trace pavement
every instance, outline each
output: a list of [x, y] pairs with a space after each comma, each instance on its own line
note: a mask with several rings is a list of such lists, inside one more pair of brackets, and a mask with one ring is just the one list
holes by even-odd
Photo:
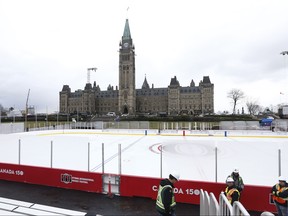
[[[155, 209], [155, 201], [149, 198], [131, 197], [122, 197], [116, 196], [110, 197], [105, 194], [100, 194], [88, 192], [52, 187], [38, 185], [0, 180], [0, 197], [12, 199], [38, 204], [77, 211], [86, 212], [86, 216], [96, 216], [94, 215], [112, 216], [116, 215], [120, 216], [129, 215], [145, 215], [154, 216], [158, 215]], [[176, 210], [177, 216], [200, 215], [200, 210], [199, 205], [195, 205], [182, 203], [177, 203], [177, 208]]]

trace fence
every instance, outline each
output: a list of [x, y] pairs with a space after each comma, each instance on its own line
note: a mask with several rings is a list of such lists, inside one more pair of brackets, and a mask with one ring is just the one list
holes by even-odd
[[[167, 132], [172, 131], [185, 130], [190, 131], [225, 130], [270, 130], [270, 127], [260, 127], [258, 121], [231, 121], [209, 122], [166, 122], [132, 121], [109, 121], [105, 122], [101, 121], [89, 122], [76, 122], [75, 120], [68, 122], [40, 122], [30, 122], [29, 126], [26, 129], [26, 131], [31, 131], [61, 129], [65, 130], [68, 129], [97, 129], [101, 130], [112, 129], [153, 129]], [[0, 123], [0, 133], [4, 134], [8, 133], [25, 132], [24, 123], [18, 123], [14, 122], [10, 123]], [[288, 125], [288, 120], [280, 120], [276, 119], [273, 126], [273, 130], [278, 131], [287, 131]]]
[[0, 134], [4, 134], [15, 133], [24, 132], [24, 124], [23, 122], [19, 122], [3, 123], [0, 122]]
[[209, 213], [212, 215], [218, 216], [219, 215], [219, 211], [220, 211], [219, 205], [213, 193], [211, 191], [210, 194], [210, 200]]
[[219, 129], [222, 130], [257, 130], [261, 129], [261, 128], [258, 121], [221, 121], [219, 124]]
[[[250, 216], [250, 215], [243, 205], [238, 201], [235, 201], [232, 206], [225, 195], [222, 191], [219, 196], [219, 204], [212, 192], [211, 191], [209, 196], [208, 192], [201, 189], [200, 192], [200, 215], [203, 216], [232, 216]], [[274, 216], [274, 214], [270, 212], [265, 211], [260, 215], [263, 216]]]
[[29, 130], [57, 129], [113, 129], [155, 129], [168, 131], [171, 130], [185, 130], [194, 131], [201, 130], [199, 131], [208, 130], [269, 130], [287, 132], [288, 130], [288, 120], [282, 119], [274, 119], [272, 125], [273, 126], [260, 126], [259, 121], [231, 121], [209, 122], [160, 122], [138, 121], [109, 121], [105, 122], [101, 121], [89, 122], [77, 122], [75, 121], [63, 123], [58, 122], [55, 123], [47, 122], [44, 127], [39, 127], [39, 123], [34, 123]]
[[210, 197], [207, 191], [203, 191], [201, 188], [200, 193], [200, 215], [203, 216], [209, 216], [207, 215], [216, 216], [220, 215], [222, 216], [226, 216], [230, 215], [237, 216], [248, 216], [250, 215], [241, 203], [237, 201], [235, 201], [232, 207], [231, 205], [222, 191], [220, 195], [219, 196], [219, 205], [213, 193], [210, 193]]
[[288, 120], [284, 119], [275, 119], [274, 121], [273, 119], [272, 125], [272, 127], [271, 125], [273, 131], [277, 132], [278, 131], [286, 131], [287, 133], [288, 129]]

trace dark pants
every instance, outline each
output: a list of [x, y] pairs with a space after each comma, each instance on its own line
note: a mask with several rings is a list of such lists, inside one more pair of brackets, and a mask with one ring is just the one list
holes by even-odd
[[279, 205], [279, 204], [275, 202], [276, 208], [277, 208], [278, 216], [288, 216], [288, 207], [286, 206]]
[[176, 216], [176, 215], [175, 211], [172, 211], [171, 214], [168, 214], [162, 213], [158, 211], [159, 215], [160, 216]]

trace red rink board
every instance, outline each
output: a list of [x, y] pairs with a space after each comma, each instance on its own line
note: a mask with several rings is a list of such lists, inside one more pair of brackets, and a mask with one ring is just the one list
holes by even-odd
[[[59, 169], [21, 165], [0, 163], [0, 179], [41, 185], [72, 189], [91, 192], [102, 193], [103, 184], [102, 183], [102, 174], [100, 173], [78, 171]], [[225, 190], [225, 184], [219, 183], [181, 180], [175, 184], [176, 201], [178, 202], [194, 204], [199, 204], [200, 200], [199, 192], [201, 188], [209, 193], [212, 192], [218, 200], [218, 195]], [[157, 190], [160, 179], [158, 178], [152, 178], [135, 176], [121, 175], [120, 180], [120, 196], [130, 196], [145, 197], [155, 199], [157, 194]], [[269, 201], [271, 187], [245, 185], [245, 189], [241, 196], [241, 202], [247, 210], [258, 211], [260, 212], [265, 211], [275, 212], [276, 210], [275, 206]]]
[[[175, 197], [177, 202], [196, 204], [200, 204], [200, 197], [199, 192], [201, 188], [209, 193], [212, 192], [218, 201], [220, 193], [225, 190], [226, 185], [223, 183], [203, 182], [197, 181], [189, 181], [181, 180], [175, 184]], [[121, 196], [130, 196], [149, 197], [155, 200], [157, 193], [157, 188], [161, 179], [130, 176], [121, 175]], [[269, 202], [270, 194], [271, 187], [247, 185], [245, 185], [245, 188], [241, 196], [241, 200], [240, 201], [247, 210], [258, 211], [266, 211], [275, 212], [276, 210], [275, 205]]]
[[20, 182], [36, 184], [63, 188], [79, 190], [91, 192], [102, 193], [102, 175], [98, 173], [83, 172], [79, 171], [68, 170], [49, 168], [30, 166], [10, 164], [0, 163], [0, 179]]

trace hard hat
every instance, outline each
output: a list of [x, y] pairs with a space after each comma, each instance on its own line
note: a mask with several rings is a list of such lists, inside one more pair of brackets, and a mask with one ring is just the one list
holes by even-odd
[[178, 181], [179, 181], [180, 175], [175, 173], [173, 174], [169, 174]]
[[235, 173], [239, 173], [239, 169], [237, 168], [236, 168], [232, 171]]
[[286, 183], [287, 179], [283, 176], [279, 176], [278, 179], [280, 181], [285, 181]]
[[226, 183], [230, 182], [234, 182], [234, 179], [231, 177], [229, 177], [226, 179]]

